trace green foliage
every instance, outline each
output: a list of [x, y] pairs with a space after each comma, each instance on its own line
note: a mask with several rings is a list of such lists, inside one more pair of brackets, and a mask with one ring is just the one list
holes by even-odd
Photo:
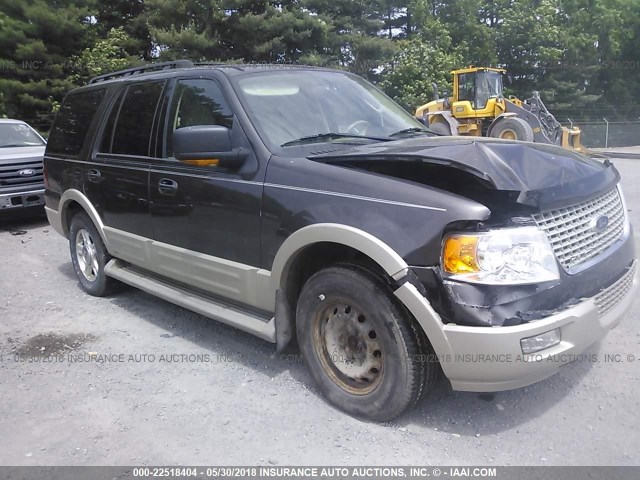
[[110, 30], [107, 35], [107, 38], [97, 41], [93, 47], [87, 48], [76, 58], [74, 62], [81, 72], [72, 77], [76, 83], [80, 83], [84, 79], [110, 72], [120, 70], [131, 67], [140, 61], [127, 53], [127, 47], [129, 44], [129, 38], [123, 27], [117, 27]]
[[[494, 66], [497, 62], [497, 55], [498, 37], [496, 27], [491, 25], [500, 13], [500, 2], [489, 2], [482, 0], [454, 0], [449, 2], [444, 2], [437, 9], [437, 18], [446, 28], [451, 37], [452, 43], [465, 51], [465, 59], [468, 64], [487, 66]], [[503, 22], [507, 22], [507, 18], [503, 18]]]
[[106, 1], [102, 0], [97, 2], [96, 23], [98, 38], [107, 38], [114, 27], [124, 32], [125, 36], [119, 40], [119, 47], [124, 49], [130, 55], [140, 57], [146, 60], [151, 59], [151, 44], [146, 12], [148, 8], [143, 0], [112, 0]]
[[301, 55], [306, 52], [320, 54], [328, 36], [328, 30], [326, 22], [301, 10], [288, 7], [278, 8], [270, 4], [266, 4], [264, 9], [256, 13], [252, 12], [243, 13], [235, 11], [227, 20], [229, 31], [228, 37], [231, 41], [225, 53], [225, 58], [236, 56], [247, 61], [258, 62], [295, 63], [299, 62]]
[[512, 9], [509, 16], [505, 17], [497, 33], [498, 56], [500, 64], [505, 66], [514, 80], [515, 92], [521, 96], [525, 95], [535, 88], [541, 75], [560, 62], [563, 52], [562, 46], [565, 33], [558, 24], [555, 13], [555, 8], [551, 0], [541, 0], [535, 3], [528, 0], [514, 0]]
[[90, 39], [86, 34], [90, 25], [89, 15], [93, 5], [93, 0], [59, 0], [55, 1], [37, 0], [0, 0], [0, 90], [2, 94], [0, 110], [7, 116], [21, 118], [39, 128], [47, 129], [51, 121], [51, 99], [60, 100], [68, 90], [76, 86], [69, 77], [73, 70], [72, 59], [87, 46]]
[[391, 62], [386, 66], [382, 81], [380, 85], [395, 101], [411, 112], [432, 99], [434, 94], [432, 83], [436, 83], [441, 94], [445, 91], [451, 92], [451, 77], [449, 72], [460, 65], [462, 58], [461, 54], [456, 50], [448, 50], [438, 45], [413, 39], [401, 41], [401, 48]]
[[151, 47], [151, 52], [162, 60], [171, 60], [181, 58], [196, 60], [204, 60], [221, 59], [221, 44], [222, 32], [218, 29], [226, 17], [222, 9], [225, 2], [218, 0], [146, 0], [145, 14], [149, 28]]
[[637, 117], [640, 89], [640, 0], [181, 0], [0, 0], [0, 115], [22, 118], [45, 130], [66, 91], [87, 81], [91, 76], [145, 62], [183, 58], [204, 61], [302, 63], [348, 69], [380, 84], [389, 94], [410, 110], [432, 99], [432, 82], [437, 82], [442, 92], [450, 81], [450, 69], [471, 65], [506, 67], [513, 80], [507, 91], [526, 99], [533, 90], [539, 90], [550, 109], [561, 119], [607, 118], [611, 120]]

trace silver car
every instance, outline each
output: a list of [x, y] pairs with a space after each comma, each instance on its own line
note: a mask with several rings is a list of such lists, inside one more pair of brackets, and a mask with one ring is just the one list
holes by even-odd
[[46, 140], [34, 129], [25, 122], [11, 119], [0, 119], [0, 213], [10, 212], [15, 213], [27, 211], [25, 209], [34, 210], [42, 208], [44, 203], [43, 158], [46, 144]]

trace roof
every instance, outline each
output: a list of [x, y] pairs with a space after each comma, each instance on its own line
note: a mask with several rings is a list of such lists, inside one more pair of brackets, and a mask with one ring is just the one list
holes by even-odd
[[339, 71], [339, 70], [321, 67], [298, 64], [266, 64], [257, 63], [255, 64], [196, 64], [196, 67], [212, 67], [218, 69], [227, 71], [230, 73], [234, 71], [237, 72], [253, 72], [262, 71], [285, 70], [312, 70]]
[[171, 62], [153, 63], [132, 68], [105, 74], [92, 78], [89, 83], [91, 85], [117, 80], [123, 80], [142, 76], [146, 78], [154, 75], [171, 73], [177, 71], [186, 71], [200, 69], [212, 69], [219, 70], [230, 76], [243, 73], [284, 70], [298, 70], [335, 71], [337, 70], [304, 65], [290, 64], [244, 64], [193, 62], [186, 60], [177, 60]]
[[501, 68], [485, 67], [469, 67], [465, 68], [451, 71], [452, 74], [459, 74], [488, 71], [500, 73], [506, 73], [506, 70]]
[[1, 124], [14, 123], [27, 124], [24, 121], [15, 119], [6, 119], [0, 118], [0, 122]]

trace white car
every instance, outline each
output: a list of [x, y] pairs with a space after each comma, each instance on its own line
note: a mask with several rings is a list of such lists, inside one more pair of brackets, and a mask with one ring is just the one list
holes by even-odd
[[10, 212], [15, 213], [42, 209], [44, 204], [43, 159], [46, 144], [46, 140], [34, 129], [25, 122], [11, 119], [0, 119], [0, 213]]

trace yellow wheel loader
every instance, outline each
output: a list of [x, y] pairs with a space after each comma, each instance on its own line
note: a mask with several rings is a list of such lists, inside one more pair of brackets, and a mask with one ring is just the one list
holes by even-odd
[[453, 79], [453, 95], [440, 100], [437, 85], [434, 84], [435, 99], [417, 109], [415, 116], [432, 130], [439, 134], [450, 135], [483, 136], [560, 145], [567, 148], [581, 150], [580, 137], [581, 131], [575, 127], [570, 129], [563, 127], [547, 109], [541, 99], [538, 92], [534, 92], [531, 98], [524, 101], [512, 96], [505, 98], [503, 94], [503, 75], [507, 72], [503, 69], [483, 67], [471, 67], [452, 71]]

